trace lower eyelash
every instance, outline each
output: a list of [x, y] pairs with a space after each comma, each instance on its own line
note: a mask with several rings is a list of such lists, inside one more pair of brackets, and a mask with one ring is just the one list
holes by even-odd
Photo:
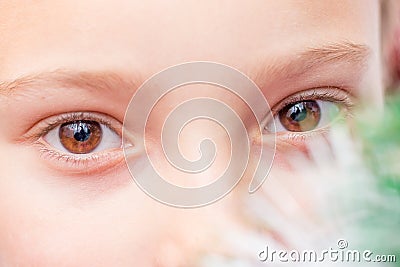
[[277, 134], [277, 140], [281, 140], [287, 142], [303, 142], [312, 137], [321, 135], [326, 134], [329, 132], [329, 126], [321, 128], [320, 128], [316, 130], [304, 132], [287, 132], [283, 134]]
[[105, 152], [99, 153], [93, 153], [85, 155], [79, 155], [69, 154], [61, 152], [49, 147], [41, 141], [37, 141], [35, 144], [38, 148], [41, 157], [52, 163], [57, 166], [57, 169], [60, 170], [60, 165], [63, 172], [67, 172], [71, 174], [84, 172], [87, 173], [99, 172], [105, 169], [111, 169], [119, 165], [124, 162], [123, 152], [121, 148], [113, 149]]
[[332, 126], [333, 125], [337, 123], [341, 123], [347, 121], [345, 120], [350, 119], [354, 116], [351, 112], [347, 112], [344, 117], [339, 117], [337, 118], [327, 125], [323, 127], [314, 130], [303, 132], [289, 132], [277, 133], [276, 138], [277, 142], [283, 142], [283, 144], [287, 144], [292, 145], [295, 143], [303, 143], [312, 138], [325, 135], [329, 133]]

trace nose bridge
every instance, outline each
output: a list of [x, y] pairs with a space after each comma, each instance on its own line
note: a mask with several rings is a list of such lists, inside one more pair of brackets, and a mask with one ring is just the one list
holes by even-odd
[[6, 135], [5, 131], [7, 127], [6, 120], [5, 122], [7, 108], [6, 107], [6, 97], [3, 93], [2, 89], [2, 85], [0, 82], [0, 136], [0, 179], [1, 179], [6, 175], [7, 165], [8, 167], [7, 160], [9, 159], [8, 154], [7, 147], [6, 149], [5, 135]]
[[0, 134], [0, 193], [4, 189], [9, 188], [9, 183], [21, 176], [21, 175], [29, 166], [28, 164], [24, 164], [23, 158], [18, 157], [18, 152], [8, 143], [6, 141], [3, 135]]
[[[7, 122], [8, 122], [6, 118], [10, 118], [10, 116], [7, 116], [7, 97], [2, 89], [4, 84], [0, 82], [0, 137], [0, 180], [3, 180], [6, 175], [7, 175], [8, 169], [10, 166], [10, 159], [11, 161], [10, 152], [10, 148], [6, 141], [6, 136]], [[11, 115], [13, 114], [8, 114]]]
[[2, 142], [0, 141], [0, 174], [0, 178], [1, 180], [6, 176], [7, 166], [8, 165], [6, 161], [7, 160], [5, 156], [5, 155], [7, 152], [4, 148], [4, 146]]

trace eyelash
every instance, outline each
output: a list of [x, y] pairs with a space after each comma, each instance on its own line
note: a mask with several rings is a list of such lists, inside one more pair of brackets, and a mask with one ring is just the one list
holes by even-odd
[[[121, 136], [121, 130], [115, 127], [110, 120], [104, 118], [105, 116], [110, 117], [107, 115], [95, 112], [76, 112], [74, 113], [68, 113], [55, 116], [49, 118], [42, 121], [43, 125], [38, 126], [39, 130], [36, 134], [29, 136], [38, 138], [46, 134], [50, 131], [61, 124], [73, 121], [82, 120], [91, 120], [96, 121], [101, 124], [102, 124], [115, 132]], [[115, 120], [117, 119], [112, 119]]]
[[[339, 105], [343, 107], [347, 112], [346, 117], [352, 116], [352, 111], [355, 105], [353, 99], [354, 98], [349, 92], [349, 91], [341, 88], [333, 87], [324, 87], [314, 88], [299, 92], [286, 98], [271, 109], [271, 113], [272, 117], [267, 118], [267, 122], [275, 119], [281, 109], [288, 105], [295, 104], [293, 103], [309, 100], [316, 100], [329, 101]], [[303, 141], [311, 137], [316, 134], [319, 134], [327, 132], [327, 127], [323, 127], [321, 128], [306, 132], [287, 132], [280, 134], [287, 141]], [[266, 130], [267, 132], [271, 132], [267, 129]]]
[[[55, 116], [45, 119], [40, 122], [32, 129], [34, 132], [25, 136], [25, 140], [34, 140], [34, 145], [38, 148], [40, 155], [46, 159], [58, 162], [62, 162], [67, 165], [68, 169], [73, 171], [80, 172], [84, 169], [89, 172], [92, 167], [100, 170], [99, 164], [106, 162], [113, 162], [121, 161], [122, 157], [122, 141], [121, 144], [121, 149], [111, 149], [105, 153], [100, 152], [98, 153], [94, 152], [89, 154], [73, 154], [59, 151], [49, 145], [43, 138], [45, 136], [52, 130], [64, 123], [79, 120], [92, 120], [97, 122], [113, 131], [122, 138], [122, 125], [116, 119], [112, 118], [108, 115], [94, 112], [76, 112], [74, 113], [68, 113]], [[115, 123], [121, 125], [121, 127], [116, 127]]]

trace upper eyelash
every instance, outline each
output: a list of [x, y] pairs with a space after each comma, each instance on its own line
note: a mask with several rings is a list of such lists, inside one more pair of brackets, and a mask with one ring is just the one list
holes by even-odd
[[117, 128], [112, 124], [110, 120], [103, 118], [103, 116], [110, 116], [104, 114], [93, 112], [73, 112], [57, 115], [43, 120], [38, 124], [45, 124], [40, 127], [37, 131], [31, 134], [24, 136], [25, 140], [34, 138], [37, 139], [41, 138], [55, 128], [65, 123], [82, 120], [89, 120], [96, 121], [103, 125], [107, 127], [121, 136], [122, 135], [121, 130]]
[[47, 132], [53, 129], [59, 125], [66, 123], [71, 122], [82, 120], [94, 120], [110, 128], [111, 128], [111, 123], [108, 121], [101, 118], [92, 118], [93, 116], [88, 115], [90, 114], [85, 114], [85, 112], [82, 112], [78, 113], [73, 113], [61, 114], [58, 118], [57, 116], [57, 121], [52, 122], [48, 123], [48, 126], [43, 130]]
[[331, 87], [322, 87], [310, 89], [303, 91], [297, 93], [286, 98], [277, 105], [271, 109], [273, 117], [284, 107], [298, 102], [308, 100], [322, 100], [335, 102], [344, 105], [349, 111], [354, 107], [354, 103], [352, 99], [351, 94], [347, 91], [343, 89], [335, 87]]

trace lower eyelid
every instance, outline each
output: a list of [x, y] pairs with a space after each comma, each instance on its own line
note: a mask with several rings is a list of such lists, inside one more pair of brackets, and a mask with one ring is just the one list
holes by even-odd
[[351, 117], [351, 113], [348, 113], [344, 115], [341, 113], [338, 117], [333, 120], [328, 124], [324, 126], [310, 131], [300, 132], [293, 132], [287, 131], [277, 132], [276, 135], [276, 139], [279, 146], [279, 143], [286, 143], [291, 145], [302, 142], [306, 142], [307, 140], [318, 136], [325, 135], [329, 133], [333, 125], [343, 122], [346, 118]]
[[319, 137], [327, 136], [330, 130], [330, 127], [326, 127], [315, 130], [306, 132], [293, 132], [277, 133], [276, 138], [276, 149], [282, 153], [290, 153], [295, 151], [305, 153], [307, 150], [307, 146], [308, 142], [312, 141], [316, 138], [321, 138]]
[[97, 153], [78, 155], [58, 151], [51, 147], [43, 141], [39, 140], [34, 145], [39, 152], [39, 156], [45, 161], [47, 166], [66, 175], [82, 175], [83, 172], [86, 175], [103, 172], [114, 169], [125, 164], [125, 162], [122, 148], [117, 148]]
[[307, 139], [326, 134], [328, 133], [331, 125], [327, 125], [327, 126], [316, 129], [311, 131], [303, 132], [287, 132], [277, 133], [277, 141], [281, 141], [293, 143], [291, 142], [302, 142], [307, 141]]

